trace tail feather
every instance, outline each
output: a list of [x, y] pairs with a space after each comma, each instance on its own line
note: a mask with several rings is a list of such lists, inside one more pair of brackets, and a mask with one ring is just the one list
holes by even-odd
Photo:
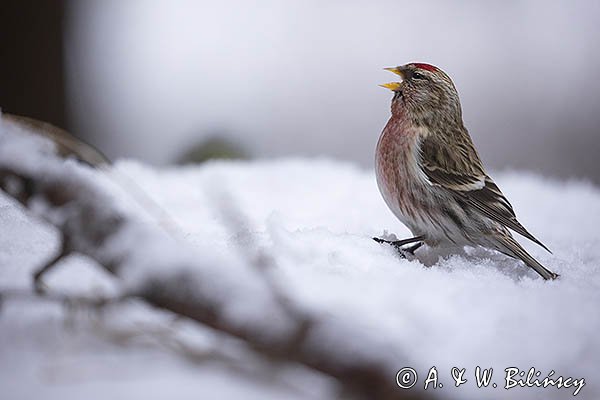
[[532, 257], [515, 239], [507, 235], [497, 236], [497, 239], [499, 246], [498, 250], [512, 257], [520, 259], [528, 266], [533, 269], [545, 280], [554, 279], [558, 278], [559, 275], [549, 270]]

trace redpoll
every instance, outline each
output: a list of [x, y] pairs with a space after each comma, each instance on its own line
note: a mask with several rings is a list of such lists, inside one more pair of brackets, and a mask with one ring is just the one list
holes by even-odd
[[[461, 106], [457, 90], [448, 75], [438, 68], [428, 64], [413, 63], [402, 66], [386, 69], [402, 77], [403, 81], [381, 85], [394, 92], [391, 108], [392, 115], [379, 138], [376, 150], [376, 173], [379, 189], [388, 207], [412, 232], [415, 237], [400, 241], [390, 242], [398, 247], [414, 243], [412, 247], [404, 250], [412, 252], [424, 243], [430, 246], [481, 246], [499, 251], [509, 256], [520, 259], [545, 279], [555, 279], [558, 275], [547, 269], [532, 257], [513, 237], [509, 229], [548, 249], [519, 223], [512, 206], [485, 170], [467, 130], [463, 124]], [[381, 242], [389, 242], [383, 239], [375, 239]]]

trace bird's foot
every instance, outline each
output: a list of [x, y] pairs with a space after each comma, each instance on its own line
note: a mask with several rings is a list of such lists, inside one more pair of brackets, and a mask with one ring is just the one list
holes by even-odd
[[[418, 236], [416, 237], [400, 240], [388, 240], [380, 238], [374, 237], [373, 238], [376, 242], [381, 243], [385, 243], [394, 246], [400, 255], [404, 258], [409, 258], [406, 256], [410, 255], [413, 256], [415, 251], [423, 245], [423, 236]], [[414, 243], [414, 244], [405, 248], [403, 246]]]
[[424, 244], [424, 242], [418, 242], [413, 245], [402, 249], [403, 251], [409, 253], [409, 254], [414, 255], [414, 252]]

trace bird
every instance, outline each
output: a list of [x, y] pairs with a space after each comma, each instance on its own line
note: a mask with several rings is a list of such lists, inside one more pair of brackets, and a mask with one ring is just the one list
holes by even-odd
[[378, 188], [385, 202], [394, 215], [412, 231], [413, 237], [394, 241], [378, 238], [372, 238], [380, 243], [389, 243], [398, 248], [402, 254], [413, 253], [424, 244], [433, 247], [450, 247], [479, 246], [498, 251], [508, 256], [522, 261], [546, 280], [556, 279], [559, 275], [551, 271], [531, 256], [517, 241], [511, 232], [515, 232], [539, 245], [550, 252], [548, 248], [528, 231], [517, 219], [514, 209], [493, 179], [488, 175], [472, 140], [463, 122], [461, 104], [458, 92], [451, 78], [441, 69], [430, 64], [415, 62], [385, 69], [401, 77], [401, 82], [393, 82], [380, 85], [392, 91], [391, 116], [380, 135], [375, 152], [375, 169]]

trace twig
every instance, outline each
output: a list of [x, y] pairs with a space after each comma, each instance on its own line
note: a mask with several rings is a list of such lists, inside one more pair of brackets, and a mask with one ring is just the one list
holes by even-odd
[[[0, 187], [4, 189], [12, 185], [10, 194], [27, 206], [33, 198], [46, 205], [37, 212], [59, 229], [71, 250], [88, 256], [121, 279], [148, 303], [194, 320], [227, 335], [243, 340], [248, 346], [268, 359], [300, 364], [335, 379], [345, 391], [373, 400], [430, 398], [430, 394], [418, 391], [402, 391], [395, 385], [395, 368], [408, 363], [401, 355], [401, 349], [391, 347], [381, 352], [378, 334], [355, 331], [353, 322], [298, 310], [271, 275], [272, 263], [267, 256], [253, 259], [254, 268], [260, 271], [271, 293], [258, 299], [256, 288], [238, 280], [222, 265], [207, 266], [181, 243], [169, 240], [162, 230], [145, 225], [129, 218], [111, 206], [112, 202], [89, 178], [89, 174], [81, 174], [71, 165], [67, 169], [60, 160], [48, 157], [45, 168], [36, 168], [15, 158], [10, 162], [3, 162], [0, 152]], [[179, 259], [174, 266], [167, 260], [149, 270], [144, 263], [149, 261], [146, 252], [159, 243], [167, 254], [190, 255]], [[228, 296], [213, 289], [212, 281], [217, 278], [225, 282], [235, 296]], [[228, 311], [232, 306], [245, 304], [246, 314], [233, 317]], [[353, 337], [361, 341], [361, 347], [351, 346], [345, 341], [336, 341], [338, 336]]]
[[43, 275], [55, 267], [63, 258], [67, 257], [70, 253], [67, 248], [65, 239], [62, 236], [59, 251], [34, 273], [33, 278], [33, 282], [34, 290], [40, 294], [46, 292], [48, 288], [47, 287], [42, 280]]

